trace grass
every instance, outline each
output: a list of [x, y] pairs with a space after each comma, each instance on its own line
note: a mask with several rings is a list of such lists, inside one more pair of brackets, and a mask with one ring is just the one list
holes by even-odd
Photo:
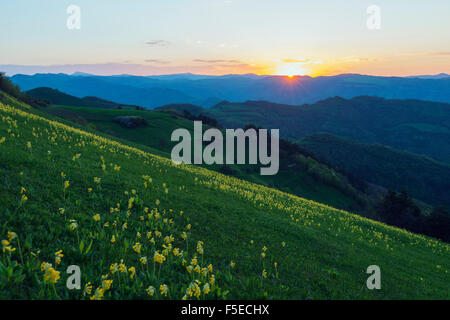
[[[43, 109], [49, 114], [69, 120], [76, 120], [82, 118], [89, 125], [99, 130], [135, 143], [147, 146], [156, 151], [158, 155], [169, 157], [172, 149], [176, 143], [170, 141], [171, 133], [178, 128], [187, 128], [193, 136], [193, 122], [181, 117], [176, 117], [168, 113], [153, 111], [91, 108], [70, 106], [60, 106], [54, 105]], [[360, 208], [360, 198], [336, 187], [322, 182], [306, 170], [295, 168], [281, 168], [279, 173], [274, 176], [260, 176], [259, 167], [254, 165], [231, 165], [236, 177], [252, 182], [268, 186], [277, 186], [277, 189], [342, 209]], [[148, 126], [131, 129], [125, 128], [113, 121], [116, 116], [138, 116], [146, 119]], [[203, 166], [216, 171], [220, 169], [219, 165], [208, 166]], [[330, 174], [329, 169], [322, 166], [323, 170]]]
[[[194, 166], [175, 166], [169, 159], [149, 153], [129, 143], [78, 129], [9, 99], [8, 104], [0, 103], [0, 239], [5, 240], [0, 258], [0, 298], [63, 299], [182, 299], [261, 299], [404, 299], [449, 299], [449, 245], [424, 236], [417, 235], [285, 193]], [[70, 264], [81, 267], [82, 289], [70, 291], [64, 285], [68, 276], [65, 271]], [[381, 267], [382, 290], [366, 289], [367, 267], [375, 264]], [[161, 254], [167, 259], [160, 265]], [[142, 264], [142, 257], [147, 257], [147, 264]], [[59, 262], [58, 250], [64, 255]]]

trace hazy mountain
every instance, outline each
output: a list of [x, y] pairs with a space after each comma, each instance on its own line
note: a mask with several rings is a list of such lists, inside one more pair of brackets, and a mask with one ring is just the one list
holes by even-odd
[[78, 97], [93, 96], [122, 103], [130, 103], [152, 108], [171, 103], [192, 103], [206, 107], [223, 100], [231, 101], [264, 100], [279, 103], [297, 105], [307, 103], [314, 103], [329, 97], [338, 96], [349, 98], [364, 95], [377, 96], [392, 99], [417, 99], [444, 102], [450, 102], [450, 77], [443, 77], [430, 79], [414, 78], [368, 76], [353, 74], [346, 74], [335, 76], [313, 78], [308, 76], [299, 76], [291, 78], [280, 76], [234, 75], [216, 76], [209, 76], [186, 74], [143, 77], [129, 75], [107, 76], [101, 76], [53, 74], [37, 74], [32, 76], [22, 75], [15, 75], [11, 79], [23, 89], [27, 90], [42, 86], [49, 87], [63, 91]]
[[408, 78], [413, 78], [430, 79], [440, 79], [449, 78], [450, 76], [449, 74], [443, 73], [439, 73], [441, 74], [433, 75], [422, 75], [412, 76], [408, 76]]
[[71, 75], [74, 76], [93, 76], [92, 74], [81, 72], [75, 72]]
[[172, 103], [197, 102], [194, 98], [178, 90], [150, 85], [141, 85], [132, 79], [137, 78], [142, 81], [159, 82], [165, 82], [160, 80], [148, 79], [144, 77], [127, 77], [115, 76], [109, 77], [87, 76], [77, 76], [62, 74], [37, 74], [32, 76], [16, 75], [10, 79], [20, 86], [22, 90], [28, 90], [40, 87], [48, 87], [59, 90], [71, 95], [78, 97], [93, 96], [123, 104], [128, 104], [139, 105], [147, 107], [154, 107], [165, 104]]
[[80, 98], [67, 94], [56, 89], [45, 87], [40, 87], [26, 91], [27, 95], [37, 99], [48, 101], [50, 104], [57, 105], [74, 106], [91, 107], [114, 108], [121, 106], [128, 106], [114, 102], [91, 96]]

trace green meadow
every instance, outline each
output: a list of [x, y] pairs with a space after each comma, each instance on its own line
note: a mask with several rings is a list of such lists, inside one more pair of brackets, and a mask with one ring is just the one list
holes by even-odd
[[[43, 109], [47, 113], [73, 122], [82, 124], [85, 128], [92, 128], [98, 131], [144, 146], [150, 147], [152, 152], [170, 159], [170, 154], [173, 147], [177, 142], [170, 141], [171, 133], [178, 128], [185, 128], [193, 134], [193, 122], [182, 117], [177, 113], [127, 109], [110, 109], [52, 105]], [[349, 191], [343, 187], [339, 188], [334, 185], [321, 181], [305, 168], [303, 170], [295, 168], [285, 168], [291, 162], [282, 165], [278, 174], [273, 176], [261, 176], [257, 165], [230, 165], [234, 176], [252, 182], [267, 186], [277, 186], [277, 189], [341, 209], [350, 209], [358, 206], [363, 195], [359, 195], [354, 190]], [[146, 120], [148, 125], [132, 129], [124, 128], [112, 120], [119, 116], [137, 116]], [[336, 175], [328, 168], [314, 160], [302, 157], [305, 166], [309, 167], [310, 171], [319, 171], [324, 172], [331, 177]], [[216, 171], [220, 171], [220, 165], [203, 166]], [[209, 127], [204, 124], [204, 130]]]
[[[58, 118], [56, 111], [49, 115], [1, 93], [0, 116], [0, 233], [2, 248], [0, 259], [0, 299], [19, 299], [450, 299], [449, 245], [431, 238], [415, 234], [379, 223], [342, 210], [264, 186], [196, 166], [174, 165], [165, 153], [157, 150], [159, 131], [189, 125], [184, 119], [174, 119], [168, 114], [145, 112], [149, 125], [141, 130], [154, 130], [154, 135], [122, 130], [106, 118], [115, 116], [118, 111], [130, 116], [129, 110], [86, 110], [83, 117], [103, 132]], [[381, 270], [381, 290], [369, 290], [366, 286], [366, 268], [377, 264]], [[81, 269], [81, 290], [67, 290], [67, 268], [75, 264]], [[66, 107], [62, 111], [78, 113], [72, 108]]]

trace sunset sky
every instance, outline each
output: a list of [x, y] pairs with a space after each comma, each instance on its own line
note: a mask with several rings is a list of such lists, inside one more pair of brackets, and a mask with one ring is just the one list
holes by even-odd
[[[9, 1], [1, 0], [0, 5], [1, 18], [0, 23], [0, 70], [12, 74], [18, 73], [55, 72], [71, 73], [78, 71], [104, 75], [125, 73], [143, 75], [191, 72], [201, 74], [227, 74], [231, 73], [332, 75], [342, 73], [358, 73], [378, 75], [402, 75], [450, 73], [450, 0], [421, 1], [417, 0], [349, 0], [345, 1], [327, 0], [306, 1], [300, 0], [140, 0], [119, 1], [103, 0], [43, 0], [37, 1], [19, 0]], [[73, 3], [81, 8], [81, 30], [69, 30], [66, 25], [67, 7]], [[368, 5], [377, 4], [381, 10], [381, 30], [369, 30], [366, 25]]]

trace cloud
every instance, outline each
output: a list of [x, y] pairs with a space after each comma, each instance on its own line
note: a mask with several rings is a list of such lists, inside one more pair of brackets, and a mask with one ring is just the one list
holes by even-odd
[[450, 51], [446, 52], [437, 52], [433, 53], [433, 55], [446, 56], [450, 56]]
[[225, 68], [243, 68], [241, 69], [252, 67], [251, 65], [243, 63], [239, 64], [222, 64], [214, 65], [214, 67]]
[[194, 59], [193, 62], [204, 63], [233, 63], [231, 64], [241, 63], [241, 61], [237, 60], [210, 60], [198, 59]]
[[145, 43], [150, 46], [159, 46], [166, 47], [171, 44], [169, 41], [163, 40], [152, 40]]
[[417, 57], [424, 56], [450, 56], [450, 51], [441, 51], [439, 52], [405, 52], [396, 54], [395, 56], [419, 56]]
[[310, 59], [283, 59], [282, 61], [286, 63], [309, 63], [310, 61]]
[[169, 64], [170, 62], [171, 61], [167, 61], [155, 59], [148, 59], [144, 61], [148, 63], [161, 64]]
[[348, 56], [341, 60], [340, 61], [340, 62], [347, 63], [367, 63], [378, 62], [382, 60], [379, 58], [360, 57], [356, 56]]

